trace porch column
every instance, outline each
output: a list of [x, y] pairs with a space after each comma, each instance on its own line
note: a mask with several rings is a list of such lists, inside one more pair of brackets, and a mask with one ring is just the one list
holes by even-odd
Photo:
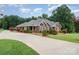
[[29, 27], [27, 25], [27, 30], [29, 30]]
[[32, 32], [36, 31], [35, 30], [34, 26], [32, 26]]
[[27, 30], [27, 26], [23, 28], [25, 29], [23, 30]]
[[39, 32], [39, 27], [37, 25], [37, 32]]

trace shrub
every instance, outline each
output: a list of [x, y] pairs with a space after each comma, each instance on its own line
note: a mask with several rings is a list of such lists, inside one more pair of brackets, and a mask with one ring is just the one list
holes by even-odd
[[32, 30], [24, 30], [25, 33], [32, 33]]
[[47, 32], [50, 34], [52, 34], [52, 30], [51, 29]]
[[42, 36], [47, 36], [48, 34], [46, 30], [45, 29], [42, 33]]
[[58, 34], [56, 30], [50, 29], [49, 32], [49, 34], [57, 35]]
[[62, 31], [63, 33], [67, 33], [67, 29], [63, 29]]

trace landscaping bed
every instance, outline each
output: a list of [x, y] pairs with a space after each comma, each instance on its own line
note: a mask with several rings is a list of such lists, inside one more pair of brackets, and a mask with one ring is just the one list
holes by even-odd
[[38, 55], [38, 53], [36, 51], [29, 47], [25, 44], [19, 41], [7, 39], [0, 39], [0, 55]]

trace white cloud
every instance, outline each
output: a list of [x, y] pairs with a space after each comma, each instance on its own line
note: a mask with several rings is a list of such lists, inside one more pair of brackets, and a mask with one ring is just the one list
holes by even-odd
[[13, 7], [23, 7], [23, 5], [21, 4], [8, 4], [8, 6]]
[[48, 7], [52, 6], [52, 4], [48, 4]]
[[48, 11], [51, 11], [55, 9], [60, 6], [62, 5], [56, 5], [55, 6], [51, 6], [49, 9], [48, 7]]
[[0, 10], [0, 12], [4, 12], [6, 10]]
[[2, 4], [1, 5], [0, 3], [0, 8], [2, 8], [6, 6]]
[[43, 8], [36, 8], [32, 11], [37, 12], [39, 12], [37, 11], [41, 12]]
[[13, 7], [13, 6], [16, 7], [19, 5], [13, 4], [8, 4], [8, 6]]
[[29, 14], [36, 16], [36, 17], [41, 15], [43, 10], [43, 8], [36, 8], [31, 10], [33, 11]]
[[71, 10], [72, 13], [76, 13], [79, 12], [79, 9], [75, 9], [77, 10]]
[[74, 9], [74, 7], [72, 6], [66, 5], [71, 9], [71, 13], [75, 13], [79, 12], [79, 9]]
[[69, 9], [72, 9], [74, 7], [67, 5]]
[[0, 8], [0, 13], [4, 14], [5, 10], [1, 9]]
[[22, 13], [27, 13], [31, 12], [31, 9], [24, 8], [21, 8], [18, 10]]
[[40, 14], [41, 14], [41, 13], [43, 9], [44, 8], [37, 8], [33, 9], [27, 8], [19, 8], [19, 11], [24, 14], [28, 14], [28, 13], [32, 15], [34, 14], [38, 14], [36, 15]]

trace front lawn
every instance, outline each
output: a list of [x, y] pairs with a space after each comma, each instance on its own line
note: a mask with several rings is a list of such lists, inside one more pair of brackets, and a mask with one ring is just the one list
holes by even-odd
[[0, 55], [38, 55], [38, 53], [34, 50], [23, 43], [19, 41], [6, 39], [0, 39]]
[[57, 39], [62, 40], [69, 41], [70, 42], [79, 43], [79, 34], [75, 33], [71, 34], [64, 34], [52, 35], [48, 35], [48, 37]]

